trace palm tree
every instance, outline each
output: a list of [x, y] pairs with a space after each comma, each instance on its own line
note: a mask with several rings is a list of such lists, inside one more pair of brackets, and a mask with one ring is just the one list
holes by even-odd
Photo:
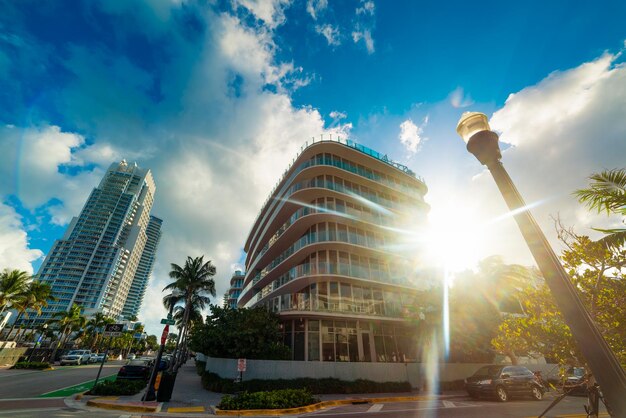
[[57, 312], [53, 315], [53, 319], [49, 322], [52, 324], [56, 324], [62, 331], [59, 339], [52, 353], [51, 360], [53, 362], [58, 349], [61, 344], [65, 344], [71, 335], [71, 331], [78, 328], [79, 329], [85, 326], [87, 322], [85, 317], [81, 313], [82, 309], [81, 305], [73, 304], [68, 311]]
[[86, 324], [87, 328], [90, 332], [95, 333], [95, 337], [91, 346], [92, 351], [97, 345], [98, 347], [99, 340], [102, 334], [103, 329], [105, 325], [114, 323], [114, 319], [107, 316], [100, 312], [97, 312]]
[[[599, 173], [594, 173], [588, 178], [592, 181], [589, 188], [577, 190], [574, 194], [577, 196], [580, 202], [586, 204], [590, 209], [594, 209], [600, 212], [612, 213], [626, 217], [626, 169], [615, 169], [611, 170], [606, 170]], [[595, 229], [606, 234], [600, 241], [608, 247], [619, 249], [626, 244], [626, 228], [616, 228], [612, 229]]]
[[28, 284], [31, 279], [31, 275], [24, 271], [14, 269], [14, 270], [5, 269], [0, 275], [0, 313], [4, 312], [6, 309], [10, 308], [18, 301], [27, 288]]
[[[27, 286], [26, 290], [21, 295], [20, 299], [14, 303], [13, 308], [17, 310], [18, 314], [9, 334], [10, 335], [18, 321], [24, 316], [29, 317], [29, 311], [35, 311], [38, 317], [42, 313], [42, 309], [48, 305], [48, 301], [53, 301], [57, 299], [52, 294], [51, 286], [47, 283], [36, 281], [32, 281]], [[23, 330], [22, 328], [15, 337], [14, 340], [18, 341]]]
[[[182, 328], [181, 335], [188, 328], [189, 320], [192, 311], [197, 307], [203, 309], [209, 303], [210, 299], [206, 294], [216, 297], [215, 283], [212, 277], [216, 274], [216, 268], [212, 265], [211, 261], [204, 262], [203, 256], [194, 258], [187, 257], [184, 267], [172, 263], [169, 275], [174, 281], [165, 287], [164, 291], [169, 290], [173, 291], [168, 303], [173, 303], [184, 302], [184, 310], [181, 324]], [[176, 372], [180, 364], [179, 360], [173, 362], [172, 370]]]

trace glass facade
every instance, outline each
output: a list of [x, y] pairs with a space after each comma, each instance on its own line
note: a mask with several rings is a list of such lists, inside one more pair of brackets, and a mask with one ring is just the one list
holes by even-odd
[[263, 306], [279, 315], [282, 321], [283, 342], [291, 348], [294, 360], [311, 361], [373, 362], [412, 361], [417, 358], [417, 343], [420, 327], [418, 312], [430, 309], [433, 278], [429, 272], [417, 269], [410, 254], [402, 248], [403, 231], [425, 221], [428, 208], [423, 199], [427, 189], [422, 180], [388, 160], [380, 161], [380, 154], [363, 151], [357, 146], [328, 141], [316, 143], [304, 150], [284, 176], [256, 220], [246, 244], [246, 274], [237, 304], [244, 307]]

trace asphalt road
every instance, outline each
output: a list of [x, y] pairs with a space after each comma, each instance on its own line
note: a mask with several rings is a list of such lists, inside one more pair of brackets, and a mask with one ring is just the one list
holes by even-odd
[[[536, 417], [548, 407], [554, 398], [548, 394], [542, 401], [524, 400], [516, 400], [506, 403], [484, 400], [477, 401], [467, 397], [457, 397], [446, 400], [406, 402], [397, 403], [365, 404], [336, 407], [308, 414], [303, 414], [299, 417], [336, 418], [348, 418], [352, 417], [381, 418], [450, 417], [476, 418], [497, 417], [509, 417], [514, 418]], [[545, 416], [550, 418], [566, 416], [571, 417], [577, 416], [586, 417], [583, 406], [586, 398], [580, 397], [566, 397]], [[607, 416], [604, 407], [600, 410]]]
[[[0, 399], [32, 398], [43, 394], [87, 381], [94, 380], [97, 374], [99, 365], [85, 365], [83, 366], [55, 366], [55, 370], [48, 371], [16, 370], [0, 370]], [[106, 363], [102, 371], [101, 377], [105, 377], [117, 373], [124, 362], [113, 361]]]

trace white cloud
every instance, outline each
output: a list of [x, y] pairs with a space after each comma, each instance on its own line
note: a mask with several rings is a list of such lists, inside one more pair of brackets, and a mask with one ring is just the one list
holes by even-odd
[[469, 95], [465, 95], [463, 88], [457, 87], [449, 96], [450, 104], [455, 108], [462, 108], [467, 107], [475, 103], [474, 102]]
[[16, 195], [27, 209], [32, 210], [46, 204], [52, 199], [59, 199], [63, 204], [57, 204], [47, 209], [53, 216], [53, 223], [65, 224], [73, 214], [80, 210], [88, 193], [83, 192], [84, 186], [94, 184], [99, 173], [91, 171], [82, 171], [75, 175], [63, 174], [59, 168], [65, 166], [69, 167], [82, 165], [82, 161], [75, 154], [90, 147], [84, 148], [84, 137], [73, 133], [63, 132], [58, 126], [20, 127], [7, 125], [0, 128], [0, 135], [3, 145], [3, 151], [0, 155], [0, 175], [4, 180], [0, 186], [0, 195]]
[[622, 64], [614, 64], [618, 55], [605, 54], [597, 59], [566, 71], [552, 73], [536, 85], [528, 87], [509, 96], [503, 108], [494, 113], [490, 121], [492, 128], [501, 133], [501, 141], [514, 146], [505, 151], [503, 160], [508, 168], [518, 179], [520, 189], [526, 194], [529, 202], [548, 200], [550, 201], [536, 210], [545, 226], [550, 225], [548, 215], [558, 213], [567, 225], [576, 225], [578, 232], [596, 235], [589, 227], [607, 225], [614, 221], [603, 215], [580, 216], [580, 205], [571, 194], [575, 190], [587, 186], [589, 174], [608, 168], [625, 168], [626, 144], [626, 67]]
[[338, 28], [333, 26], [329, 24], [322, 25], [316, 25], [315, 29], [317, 33], [323, 35], [327, 41], [329, 45], [334, 46], [338, 46], [341, 44], [340, 33]]
[[284, 8], [290, 4], [292, 0], [235, 0], [235, 2], [248, 10], [258, 19], [262, 21], [268, 28], [273, 29], [285, 22]]
[[345, 112], [335, 111], [331, 111], [329, 115], [333, 120], [335, 122], [339, 121], [346, 118], [347, 116]]
[[31, 274], [33, 273], [32, 262], [42, 257], [43, 253], [39, 250], [29, 248], [27, 234], [24, 230], [20, 217], [13, 208], [0, 202], [0, 270], [7, 268], [23, 270]]
[[374, 41], [372, 37], [370, 29], [364, 29], [362, 30], [356, 30], [352, 32], [352, 36], [354, 43], [359, 43], [362, 39], [369, 54], [373, 54], [375, 52]]
[[375, 5], [373, 1], [369, 0], [362, 0], [361, 5], [361, 6], [356, 9], [356, 14], [359, 15], [368, 15], [373, 16], [375, 11]]
[[320, 12], [324, 10], [328, 7], [328, 1], [326, 0], [307, 0], [306, 9], [310, 16], [315, 20], [317, 20], [319, 13]]
[[420, 126], [416, 125], [410, 118], [406, 120], [400, 124], [400, 132], [399, 137], [400, 141], [405, 147], [407, 151], [411, 154], [417, 153], [420, 149], [423, 141], [427, 139], [422, 136], [423, 129], [428, 122], [428, 117], [426, 117], [423, 122]]

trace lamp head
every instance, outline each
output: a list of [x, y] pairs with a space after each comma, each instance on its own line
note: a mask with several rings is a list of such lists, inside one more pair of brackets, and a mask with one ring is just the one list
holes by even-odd
[[479, 112], [464, 112], [461, 117], [456, 128], [457, 132], [462, 138], [466, 142], [468, 151], [475, 155], [482, 164], [489, 166], [494, 163], [500, 161], [501, 155], [498, 143], [498, 135], [490, 129], [487, 116]]
[[476, 133], [483, 131], [491, 131], [488, 121], [487, 117], [484, 113], [476, 112], [464, 112], [461, 117], [458, 123], [456, 128], [457, 132], [467, 144], [470, 138]]

